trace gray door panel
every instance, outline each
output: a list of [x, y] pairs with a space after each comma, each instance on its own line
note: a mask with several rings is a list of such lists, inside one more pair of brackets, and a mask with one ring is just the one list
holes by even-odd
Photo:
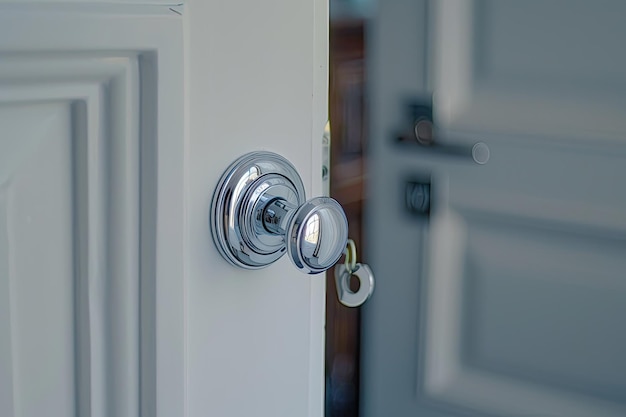
[[[369, 213], [370, 261], [377, 273], [377, 290], [363, 312], [363, 416], [625, 416], [626, 410], [626, 333], [622, 318], [626, 317], [626, 179], [626, 56], [619, 47], [626, 38], [626, 26], [620, 24], [626, 10], [623, 2], [456, 1], [411, 2], [398, 0], [381, 2], [372, 33], [372, 164]], [[403, 128], [402, 107], [407, 96], [428, 101], [432, 93], [437, 147], [393, 141], [394, 132]], [[411, 180], [431, 184], [431, 208], [429, 216], [410, 215], [405, 208], [405, 184]], [[476, 142], [486, 143], [491, 159], [482, 166], [470, 157], [445, 153], [446, 148], [469, 149]], [[414, 23], [410, 28], [394, 25], [394, 17], [407, 21], [410, 14]], [[389, 52], [392, 45], [405, 53]]]

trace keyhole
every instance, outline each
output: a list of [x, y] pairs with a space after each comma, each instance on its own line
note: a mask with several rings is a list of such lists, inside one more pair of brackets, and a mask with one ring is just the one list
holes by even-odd
[[354, 293], [358, 292], [358, 291], [360, 288], [360, 281], [357, 276], [353, 275], [350, 276], [350, 281], [349, 286], [350, 290]]

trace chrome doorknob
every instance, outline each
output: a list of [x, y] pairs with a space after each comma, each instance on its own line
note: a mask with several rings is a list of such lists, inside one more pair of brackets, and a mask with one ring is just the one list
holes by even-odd
[[274, 262], [287, 253], [297, 269], [308, 274], [324, 272], [338, 261], [346, 245], [348, 234], [348, 226], [345, 214], [339, 203], [329, 197], [318, 197], [305, 201], [305, 192], [301, 178], [291, 163], [278, 154], [267, 152], [254, 152], [242, 156], [229, 166], [222, 176], [214, 193], [211, 206], [210, 221], [214, 241], [222, 256], [233, 265], [250, 269], [262, 268]]

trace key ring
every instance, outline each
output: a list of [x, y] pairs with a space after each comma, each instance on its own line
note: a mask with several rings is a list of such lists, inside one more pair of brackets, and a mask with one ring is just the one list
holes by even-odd
[[355, 243], [352, 239], [348, 239], [346, 249], [344, 250], [345, 258], [344, 265], [347, 271], [351, 274], [356, 271], [357, 257], [356, 247]]

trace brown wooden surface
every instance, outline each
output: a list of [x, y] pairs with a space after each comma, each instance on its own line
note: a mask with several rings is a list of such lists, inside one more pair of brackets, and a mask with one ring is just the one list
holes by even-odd
[[[361, 239], [362, 213], [364, 194], [364, 151], [366, 123], [365, 118], [365, 105], [364, 30], [363, 21], [331, 21], [329, 62], [330, 74], [329, 109], [331, 128], [331, 176], [330, 180], [331, 196], [340, 202], [346, 212], [349, 224], [349, 235], [356, 243], [360, 262], [362, 259], [364, 244]], [[345, 307], [338, 302], [333, 270], [327, 274], [326, 347], [326, 417], [358, 417], [360, 324], [360, 309]]]

